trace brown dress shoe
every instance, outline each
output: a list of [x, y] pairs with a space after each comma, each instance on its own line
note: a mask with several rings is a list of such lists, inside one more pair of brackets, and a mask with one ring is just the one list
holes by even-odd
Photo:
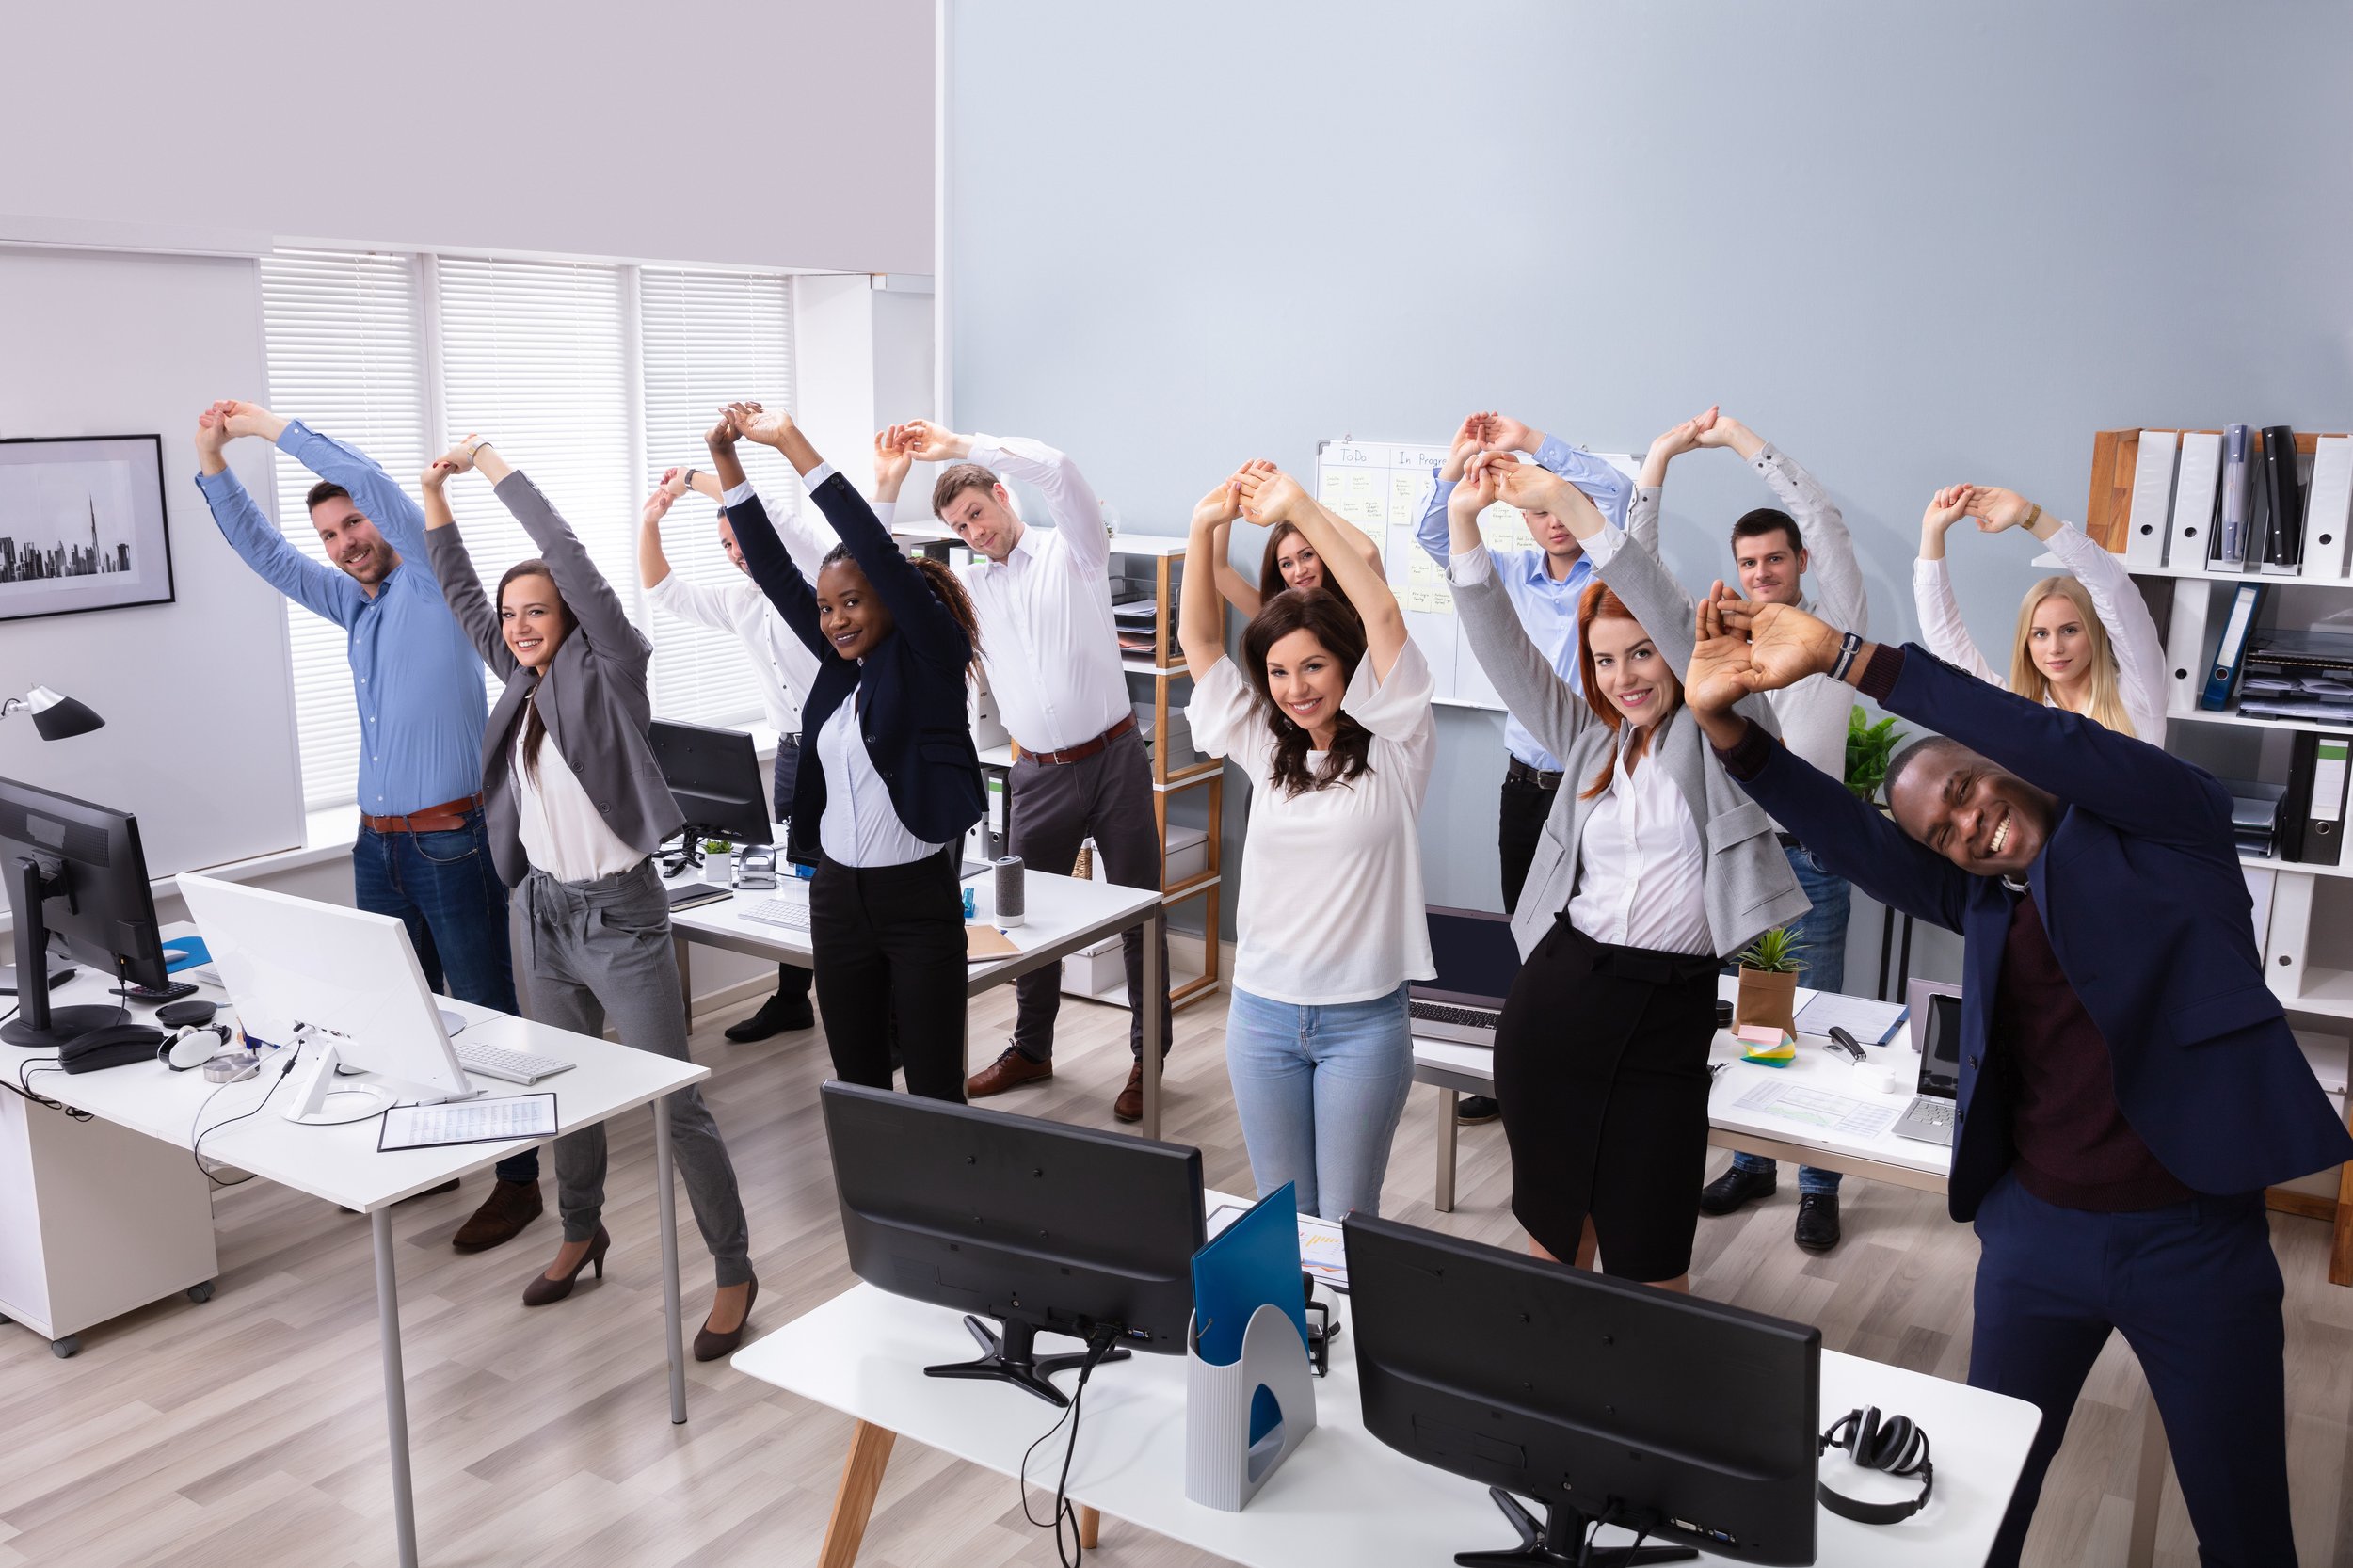
[[573, 1292], [578, 1276], [584, 1270], [593, 1266], [597, 1277], [600, 1280], [604, 1272], [604, 1264], [611, 1241], [608, 1233], [600, 1224], [587, 1249], [567, 1274], [552, 1278], [544, 1272], [536, 1273], [526, 1287], [522, 1299], [525, 1307], [536, 1307], [566, 1299]]
[[743, 1316], [734, 1329], [722, 1333], [711, 1330], [708, 1318], [705, 1325], [697, 1331], [693, 1346], [693, 1353], [696, 1362], [710, 1362], [730, 1354], [740, 1346], [748, 1325], [750, 1314], [758, 1294], [759, 1281], [755, 1278], [748, 1283]]
[[1117, 1120], [1128, 1123], [1140, 1122], [1143, 1117], [1143, 1078], [1140, 1060], [1133, 1064], [1126, 1085], [1114, 1099], [1113, 1113]]
[[472, 1253], [493, 1248], [510, 1240], [545, 1211], [539, 1183], [497, 1180], [482, 1204], [452, 1238], [452, 1246], [457, 1253]]
[[1050, 1079], [1053, 1071], [1051, 1061], [1035, 1062], [1023, 1055], [1015, 1048], [1007, 1047], [993, 1063], [969, 1078], [967, 1088], [968, 1099], [977, 1099], [997, 1095], [1029, 1082]]

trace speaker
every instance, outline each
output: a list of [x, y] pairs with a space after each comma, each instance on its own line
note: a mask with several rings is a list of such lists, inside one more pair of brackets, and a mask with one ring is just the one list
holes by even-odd
[[993, 923], [1000, 927], [1008, 928], [1023, 925], [1026, 916], [1025, 865], [1021, 856], [1009, 855], [995, 861]]

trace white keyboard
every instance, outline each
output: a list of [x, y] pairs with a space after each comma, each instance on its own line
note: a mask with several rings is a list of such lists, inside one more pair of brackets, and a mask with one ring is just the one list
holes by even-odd
[[526, 1086], [571, 1068], [575, 1064], [550, 1057], [464, 1042], [453, 1042], [453, 1048], [461, 1066], [468, 1072]]
[[798, 899], [770, 899], [752, 904], [740, 904], [736, 911], [742, 918], [801, 932], [809, 931], [809, 906], [805, 897]]

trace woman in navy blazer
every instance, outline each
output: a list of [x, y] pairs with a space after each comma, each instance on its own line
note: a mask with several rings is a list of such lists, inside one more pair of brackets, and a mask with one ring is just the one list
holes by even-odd
[[[904, 557], [866, 502], [815, 450], [788, 416], [744, 402], [729, 406], [707, 440], [747, 571], [822, 664], [802, 709], [804, 757], [791, 805], [791, 840], [818, 854], [810, 904], [815, 984], [837, 1076], [847, 1082], [890, 1087], [894, 1025], [910, 1093], [960, 1101], [965, 1097], [966, 943], [958, 873], [962, 838], [984, 811], [984, 789], [968, 725], [968, 680], [978, 655], [978, 632], [970, 600], [944, 565]], [[842, 543], [824, 558], [814, 585], [796, 568], [734, 456], [738, 437], [776, 447], [795, 467]]]

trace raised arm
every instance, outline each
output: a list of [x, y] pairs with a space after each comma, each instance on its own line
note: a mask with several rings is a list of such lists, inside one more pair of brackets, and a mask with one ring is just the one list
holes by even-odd
[[261, 435], [317, 476], [343, 487], [395, 552], [408, 555], [424, 550], [424, 519], [420, 507], [376, 461], [360, 451], [313, 431], [299, 421], [289, 421], [258, 405], [237, 402], [229, 421], [232, 436]]
[[[734, 447], [740, 435], [725, 409], [706, 437], [706, 448], [712, 456], [713, 469], [691, 471], [690, 488], [717, 502], [723, 509], [751, 491]], [[767, 514], [771, 524], [803, 575], [813, 582], [823, 559], [836, 542], [830, 533], [812, 520], [805, 508], [795, 507], [787, 511], [779, 521], [773, 513]]]
[[1491, 415], [1486, 444], [1489, 451], [1524, 453], [1539, 466], [1564, 480], [1587, 496], [1608, 522], [1625, 527], [1634, 485], [1615, 467], [1554, 437], [1534, 429], [1509, 416]]
[[1920, 552], [1915, 564], [1913, 581], [1915, 609], [1927, 648], [1937, 657], [1993, 685], [2004, 685], [2004, 678], [1984, 660], [1962, 620], [1945, 560], [1945, 535], [1966, 514], [1970, 486], [1959, 485], [1942, 488], [1931, 499], [1923, 515]]
[[[522, 526], [547, 565], [575, 625], [575, 633], [584, 635], [600, 659], [643, 678], [651, 660], [651, 646], [630, 619], [623, 602], [566, 521], [527, 474], [512, 467], [488, 440], [472, 439], [469, 442], [474, 465], [492, 484], [495, 494]], [[675, 489], [659, 490], [663, 512], [675, 498]]]
[[1801, 546], [1807, 553], [1806, 568], [1815, 583], [1812, 597], [1821, 616], [1831, 623], [1862, 634], [1867, 631], [1867, 595], [1849, 533], [1839, 508], [1811, 473], [1737, 421], [1711, 408], [1712, 423], [1697, 437], [1701, 445], [1729, 447], [1763, 478], [1798, 525]]
[[1672, 459], [1699, 446], [1701, 434], [1714, 424], [1718, 417], [1718, 409], [1712, 406], [1701, 415], [1668, 428], [1653, 440], [1647, 452], [1637, 481], [1626, 522], [1627, 533], [1647, 552], [1657, 555], [1664, 478]]
[[1474, 460], [1449, 498], [1449, 539], [1454, 548], [1448, 565], [1460, 627], [1481, 666], [1508, 709], [1548, 753], [1564, 758], [1587, 725], [1597, 722], [1581, 696], [1563, 680], [1529, 635], [1496, 572], [1492, 554], [1476, 525], [1478, 515], [1497, 499], [1497, 471], [1483, 456]]
[[1484, 447], [1494, 422], [1499, 416], [1492, 412], [1474, 412], [1466, 416], [1450, 442], [1449, 455], [1434, 475], [1434, 483], [1417, 528], [1417, 540], [1442, 571], [1447, 569], [1454, 551], [1449, 521], [1449, 502], [1457, 485], [1463, 480], [1468, 460]]
[[1247, 619], [1255, 617], [1262, 607], [1266, 596], [1258, 585], [1244, 578], [1230, 563], [1231, 524], [1230, 520], [1218, 523], [1212, 535], [1214, 580], [1219, 593]]
[[1383, 573], [1347, 537], [1359, 533], [1305, 494], [1295, 479], [1266, 462], [1246, 467], [1239, 480], [1245, 514], [1253, 522], [1270, 526], [1288, 520], [1299, 529], [1358, 613], [1366, 629], [1368, 652], [1378, 679], [1385, 681], [1407, 637], [1403, 616]]
[[1970, 507], [1991, 532], [2000, 527], [2025, 525], [2083, 584], [2109, 635], [2118, 664], [2121, 693], [2139, 738], [2161, 745], [2168, 678], [2165, 648], [2146, 601], [2118, 556], [2091, 540], [2080, 528], [2058, 520], [2009, 490], [1979, 487], [1972, 488]]
[[1072, 569], [1082, 576], [1101, 576], [1107, 572], [1110, 556], [1109, 533], [1098, 500], [1074, 462], [1062, 451], [1028, 438], [956, 434], [918, 419], [903, 426], [914, 459], [928, 461], [972, 460], [995, 472], [1034, 484], [1043, 495]]
[[[1226, 479], [1196, 504], [1190, 524], [1184, 580], [1189, 584], [1216, 583], [1216, 556], [1222, 552], [1224, 533], [1241, 512], [1240, 473]], [[1217, 594], [1190, 590], [1179, 595], [1178, 641], [1187, 665], [1196, 682], [1225, 656], [1223, 617]]]
[[477, 652], [503, 683], [520, 664], [504, 641], [496, 608], [490, 604], [478, 573], [445, 500], [444, 488], [450, 477], [472, 466], [472, 455], [461, 447], [430, 464], [423, 476], [422, 490], [425, 497], [426, 555], [450, 610]]
[[198, 485], [223, 536], [249, 568], [280, 592], [324, 618], [348, 628], [367, 602], [367, 596], [346, 574], [304, 555], [263, 513], [246, 488], [225, 465], [229, 403], [217, 403], [199, 416], [196, 442], [200, 462]]

